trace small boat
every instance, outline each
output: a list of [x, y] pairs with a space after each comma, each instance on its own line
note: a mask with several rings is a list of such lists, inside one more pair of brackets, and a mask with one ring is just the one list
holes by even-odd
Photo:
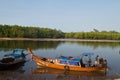
[[30, 48], [28, 48], [28, 52], [30, 53], [33, 60], [40, 66], [51, 68], [56, 69], [64, 70], [75, 71], [79, 71], [92, 72], [101, 71], [105, 71], [106, 73], [107, 66], [106, 68], [106, 64], [101, 64], [97, 66], [87, 66], [84, 64], [85, 65], [81, 64], [81, 63], [80, 59], [74, 59], [73, 57], [67, 58], [69, 57], [64, 57], [62, 56], [55, 59], [40, 57], [39, 57], [33, 54], [33, 53]]
[[24, 52], [24, 50], [22, 49], [17, 48], [13, 50], [13, 53], [8, 54], [4, 55], [4, 56], [0, 61], [0, 70], [6, 70], [11, 69], [15, 69], [19, 67], [25, 63], [26, 61], [26, 54], [22, 52]]

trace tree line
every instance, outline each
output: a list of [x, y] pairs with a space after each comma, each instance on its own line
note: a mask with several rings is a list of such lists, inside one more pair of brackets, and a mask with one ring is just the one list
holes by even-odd
[[33, 27], [29, 27], [14, 25], [0, 25], [0, 37], [2, 38], [3, 37], [18, 38], [63, 38], [64, 37], [64, 33], [62, 31], [54, 29], [47, 28]]
[[65, 36], [65, 38], [69, 38], [82, 39], [87, 39], [100, 40], [120, 40], [120, 33], [106, 32], [74, 32], [76, 33], [71, 32], [70, 33], [66, 33]]
[[60, 30], [59, 30], [48, 28], [32, 27], [23, 26], [13, 25], [0, 25], [0, 36], [1, 38], [5, 37], [12, 38], [66, 38], [81, 39], [94, 39], [92, 40], [96, 39], [94, 40], [98, 39], [101, 40], [99, 39], [110, 40], [120, 40], [120, 32], [112, 31], [100, 31], [96, 29], [93, 29], [93, 31], [87, 32], [63, 32]]

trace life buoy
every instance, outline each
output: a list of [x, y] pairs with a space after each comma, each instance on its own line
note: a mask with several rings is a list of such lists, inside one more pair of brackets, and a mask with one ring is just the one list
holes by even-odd
[[69, 70], [69, 66], [67, 65], [65, 65], [64, 68], [65, 70]]

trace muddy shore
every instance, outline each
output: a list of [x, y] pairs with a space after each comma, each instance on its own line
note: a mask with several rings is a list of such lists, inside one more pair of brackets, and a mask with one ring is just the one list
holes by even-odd
[[26, 40], [39, 41], [79, 41], [84, 42], [82, 41], [89, 42], [120, 42], [120, 40], [98, 40], [84, 39], [59, 39], [45, 38], [0, 38], [0, 40]]

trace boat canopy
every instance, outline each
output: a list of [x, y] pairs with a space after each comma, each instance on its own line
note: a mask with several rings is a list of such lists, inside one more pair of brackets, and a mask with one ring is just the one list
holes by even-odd
[[25, 49], [16, 48], [13, 50], [13, 54], [14, 52], [18, 52], [22, 53], [24, 50]]
[[15, 48], [13, 51], [13, 53], [4, 55], [4, 58], [11, 57], [15, 58], [19, 58], [23, 55], [20, 54], [23, 53], [24, 49]]
[[9, 55], [5, 55], [5, 57], [8, 57], [19, 58], [21, 57], [21, 54], [7, 54]]
[[90, 57], [95, 54], [91, 52], [84, 52], [83, 54], [82, 52], [82, 56], [86, 56]]

